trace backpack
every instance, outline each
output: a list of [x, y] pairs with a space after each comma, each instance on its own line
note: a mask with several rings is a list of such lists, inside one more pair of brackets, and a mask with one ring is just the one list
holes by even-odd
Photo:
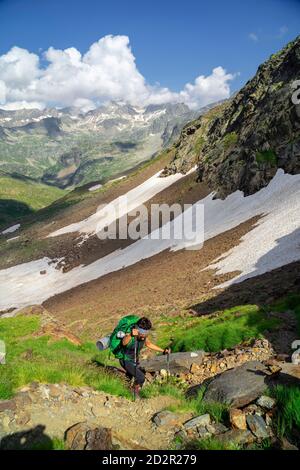
[[124, 351], [122, 345], [122, 336], [121, 338], [117, 336], [119, 332], [126, 334], [130, 332], [132, 328], [137, 322], [139, 319], [139, 317], [135, 315], [127, 315], [121, 319], [116, 327], [112, 333], [110, 337], [109, 346], [111, 351], [117, 359], [124, 359]]

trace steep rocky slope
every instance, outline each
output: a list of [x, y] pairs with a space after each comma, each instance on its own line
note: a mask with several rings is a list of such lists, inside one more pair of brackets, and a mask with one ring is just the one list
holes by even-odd
[[282, 168], [289, 173], [300, 173], [300, 106], [292, 103], [293, 83], [300, 77], [300, 36], [259, 67], [256, 76], [246, 84], [244, 88], [229, 101], [217, 107], [185, 127], [177, 144], [175, 157], [164, 173], [168, 174], [179, 171], [186, 171], [198, 163], [198, 179], [207, 183], [211, 189], [216, 191], [218, 196], [223, 198], [238, 189], [244, 191], [245, 195], [252, 194], [268, 184], [275, 174], [278, 168]]

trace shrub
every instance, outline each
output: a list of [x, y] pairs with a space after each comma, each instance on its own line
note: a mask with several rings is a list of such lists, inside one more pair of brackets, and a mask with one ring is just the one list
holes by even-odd
[[228, 149], [236, 144], [238, 140], [238, 137], [236, 133], [234, 132], [233, 132], [225, 135], [223, 139], [223, 145], [225, 150], [229, 150]]
[[256, 161], [260, 164], [268, 163], [272, 165], [272, 166], [276, 166], [277, 164], [277, 157], [276, 153], [272, 150], [267, 150], [265, 151], [257, 152], [256, 155]]

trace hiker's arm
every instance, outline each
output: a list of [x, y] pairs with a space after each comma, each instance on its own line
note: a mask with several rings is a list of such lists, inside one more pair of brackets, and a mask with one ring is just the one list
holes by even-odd
[[122, 340], [122, 345], [125, 346], [130, 342], [132, 338], [131, 334], [126, 334]]
[[159, 352], [164, 352], [165, 350], [156, 345], [152, 343], [151, 343], [149, 339], [146, 339], [145, 343], [146, 347], [154, 351]]
[[132, 332], [125, 335], [122, 341], [122, 345], [125, 346], [131, 341], [132, 337], [136, 337], [138, 335], [138, 331], [135, 329], [133, 329]]

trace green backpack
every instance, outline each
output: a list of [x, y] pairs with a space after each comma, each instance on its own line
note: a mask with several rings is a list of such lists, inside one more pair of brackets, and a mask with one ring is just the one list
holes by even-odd
[[140, 317], [133, 315], [127, 315], [121, 319], [111, 335], [109, 345], [111, 351], [117, 359], [124, 359], [124, 350], [122, 346], [122, 338], [119, 338], [117, 335], [120, 331], [126, 334], [130, 332], [131, 328], [136, 324]]

